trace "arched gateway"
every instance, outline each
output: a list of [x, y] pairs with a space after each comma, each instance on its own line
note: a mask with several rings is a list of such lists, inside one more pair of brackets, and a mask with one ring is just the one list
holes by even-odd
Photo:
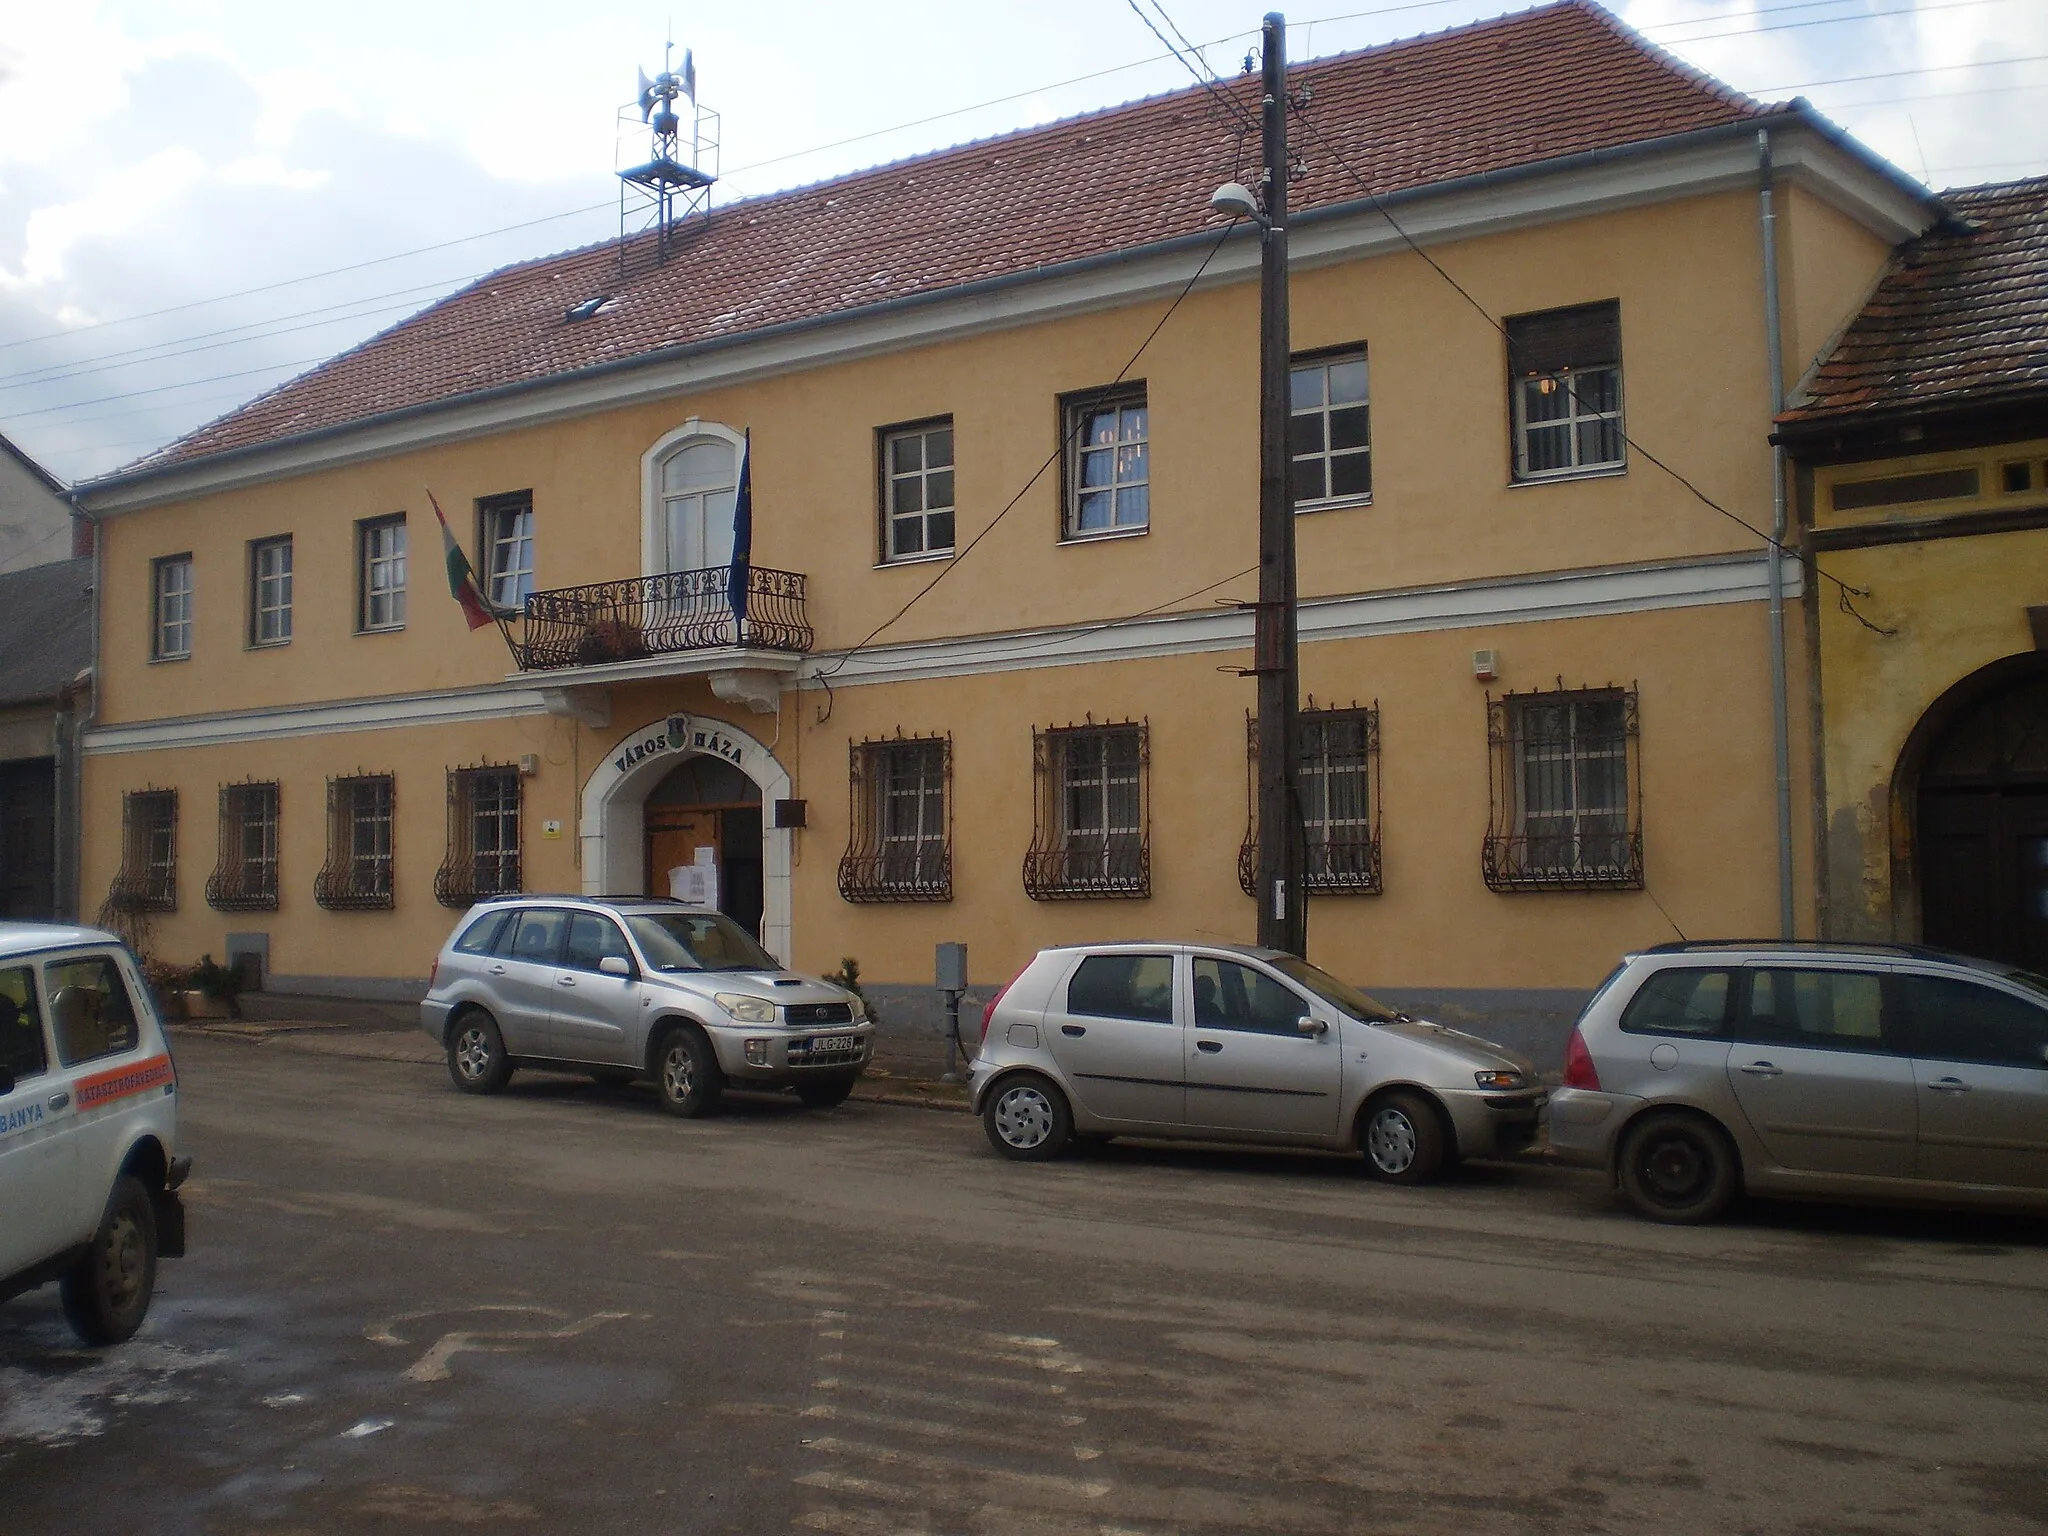
[[[582, 793], [580, 827], [584, 892], [591, 894], [647, 892], [648, 884], [647, 800], [678, 766], [695, 756], [714, 757], [752, 781], [763, 807], [790, 796], [790, 778], [766, 745], [735, 725], [714, 718], [678, 714], [656, 720], [623, 738], [587, 779]], [[791, 832], [762, 816], [760, 871], [762, 904], [760, 934], [762, 945], [786, 964], [791, 960]]]
[[1913, 809], [1922, 933], [1926, 942], [2048, 972], [2048, 658], [2033, 654], [1997, 662], [1955, 685], [1929, 709], [1903, 754], [1899, 781], [1902, 800]]

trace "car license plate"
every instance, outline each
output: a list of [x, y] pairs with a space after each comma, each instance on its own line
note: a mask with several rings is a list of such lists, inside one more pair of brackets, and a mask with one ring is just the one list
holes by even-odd
[[815, 1053], [851, 1052], [857, 1048], [858, 1037], [850, 1035], [812, 1037], [809, 1042], [809, 1049]]

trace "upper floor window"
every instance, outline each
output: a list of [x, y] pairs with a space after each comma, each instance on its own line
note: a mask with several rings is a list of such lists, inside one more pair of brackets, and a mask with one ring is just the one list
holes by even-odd
[[1289, 439], [1292, 499], [1296, 510], [1311, 509], [1321, 504], [1367, 500], [1371, 492], [1371, 472], [1367, 361], [1363, 348], [1296, 360], [1291, 367]]
[[219, 811], [219, 842], [216, 868], [206, 883], [206, 898], [210, 906], [223, 911], [276, 910], [278, 903], [279, 786], [273, 782], [252, 782], [221, 787]]
[[327, 857], [315, 883], [316, 903], [331, 910], [389, 909], [394, 905], [394, 781], [390, 775], [359, 774], [329, 780]]
[[522, 890], [521, 843], [522, 780], [516, 767], [489, 765], [451, 770], [448, 775], [448, 840], [446, 856], [435, 878], [435, 898], [444, 905], [464, 909], [483, 897]]
[[406, 621], [407, 563], [407, 523], [404, 514], [359, 523], [358, 527], [358, 628], [363, 631], [402, 630]]
[[161, 558], [152, 563], [152, 657], [159, 660], [188, 658], [191, 654], [193, 613], [193, 567], [191, 554], [187, 553]]
[[1619, 301], [1607, 301], [1506, 319], [1514, 437], [1514, 479], [1533, 480], [1619, 467], [1624, 463]]
[[293, 571], [293, 539], [287, 535], [255, 542], [250, 547], [251, 596], [250, 611], [250, 643], [258, 646], [281, 644], [289, 641], [292, 633]]
[[952, 899], [950, 829], [948, 796], [951, 761], [949, 737], [859, 742], [850, 745], [849, 844], [837, 870], [840, 893], [848, 901], [942, 901]]
[[1037, 794], [1034, 838], [1023, 869], [1027, 893], [1038, 899], [1099, 896], [1141, 897], [1150, 895], [1147, 725], [1139, 721], [1120, 724], [1034, 731], [1034, 774]]
[[703, 430], [683, 438], [658, 460], [660, 510], [653, 553], [658, 573], [705, 570], [729, 566], [732, 561], [741, 443], [733, 436]]
[[1063, 407], [1067, 495], [1062, 536], [1068, 539], [1145, 529], [1149, 521], [1149, 418], [1145, 384], [1139, 383], [1069, 398]]
[[[1382, 890], [1379, 818], [1379, 720], [1377, 707], [1317, 708], [1312, 702], [1299, 713], [1296, 781], [1305, 838], [1305, 878], [1309, 891], [1377, 894]], [[1256, 718], [1248, 718], [1248, 827], [1239, 855], [1239, 882], [1247, 895], [1256, 895], [1259, 846], [1257, 837], [1258, 739]]]
[[881, 435], [884, 559], [895, 560], [951, 553], [955, 544], [954, 440], [951, 417], [914, 426], [884, 430]]
[[1492, 766], [1491, 821], [1481, 856], [1486, 883], [1494, 890], [1623, 888], [1640, 889], [1644, 880], [1637, 694], [1633, 689], [1597, 688], [1523, 694], [1488, 700], [1488, 729]]
[[494, 608], [519, 612], [534, 589], [534, 513], [530, 491], [483, 498], [478, 504], [480, 536], [483, 548], [485, 596]]
[[123, 793], [121, 863], [109, 894], [109, 905], [116, 911], [174, 911], [177, 892], [176, 866], [177, 790], [151, 790]]

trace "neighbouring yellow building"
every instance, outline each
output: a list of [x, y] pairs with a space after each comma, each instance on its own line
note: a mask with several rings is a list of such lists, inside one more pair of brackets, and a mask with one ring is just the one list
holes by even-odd
[[[1250, 939], [1248, 722], [1257, 499], [1258, 233], [1210, 213], [1218, 182], [1251, 180], [1256, 148], [1216, 92], [1194, 89], [717, 209], [668, 233], [507, 268], [80, 494], [101, 525], [100, 696], [86, 764], [86, 892], [147, 918], [160, 954], [257, 953], [273, 988], [415, 994], [462, 905], [488, 890], [663, 891], [711, 871], [721, 903], [803, 970], [855, 957], [898, 1020], [922, 1017], [935, 940], [966, 941], [976, 988], [993, 987], [1048, 941], [1147, 934]], [[1810, 818], [1812, 621], [1799, 562], [1765, 558], [1774, 498], [1772, 328], [1789, 387], [1853, 315], [1897, 248], [1941, 216], [1926, 192], [1799, 104], [1761, 106], [1661, 55], [1593, 4], [1569, 3], [1297, 67], [1292, 242], [1293, 418], [1312, 958], [1347, 977], [1537, 1045], [1627, 948], [1676, 936], [1811, 931], [1815, 886]], [[431, 490], [506, 629], [470, 631], [448, 593]], [[1773, 709], [1773, 609], [1783, 608], [1786, 710]], [[752, 500], [732, 571], [743, 457]]]
[[1825, 575], [1808, 583], [1812, 724], [1826, 744], [1815, 769], [1820, 925], [1830, 937], [1931, 942], [2048, 972], [2048, 177], [1949, 193], [1945, 222], [1902, 250], [1854, 322], [1801, 387], [1781, 421], [1780, 439], [1798, 459], [1797, 487], [1809, 564]]

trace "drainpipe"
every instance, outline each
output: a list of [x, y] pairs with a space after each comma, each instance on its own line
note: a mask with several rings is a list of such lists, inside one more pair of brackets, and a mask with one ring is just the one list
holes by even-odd
[[[1773, 518], [1766, 565], [1769, 600], [1769, 649], [1776, 812], [1779, 923], [1781, 938], [1795, 937], [1792, 805], [1784, 584], [1784, 544], [1788, 530], [1785, 451], [1781, 444], [1772, 444]], [[1784, 406], [1783, 362], [1773, 192], [1773, 164], [1769, 130], [1759, 128], [1760, 223], [1769, 395], [1773, 423]]]

